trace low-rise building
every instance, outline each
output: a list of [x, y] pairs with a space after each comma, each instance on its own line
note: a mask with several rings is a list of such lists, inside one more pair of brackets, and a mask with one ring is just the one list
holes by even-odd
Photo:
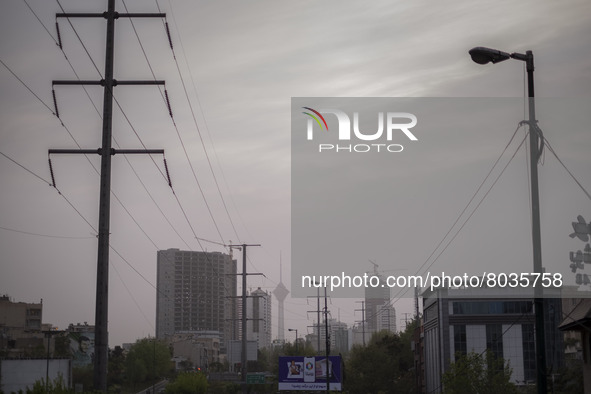
[[173, 358], [177, 360], [183, 360], [190, 364], [195, 369], [207, 370], [211, 364], [220, 362], [220, 335], [206, 332], [201, 333], [196, 332], [192, 333], [176, 333], [171, 339], [171, 346], [173, 350]]
[[[496, 356], [508, 360], [513, 371], [511, 381], [519, 385], [534, 383], [536, 379], [535, 317], [533, 299], [517, 294], [510, 296], [505, 290], [493, 288], [479, 289], [454, 288], [426, 291], [423, 295], [425, 385], [427, 393], [442, 393], [442, 376], [448, 370], [458, 354], [466, 354], [471, 352], [484, 353], [487, 349]], [[564, 365], [563, 335], [558, 328], [561, 321], [562, 305], [559, 292], [555, 292], [555, 298], [544, 298], [544, 309], [546, 359], [547, 369], [556, 370]]]
[[38, 303], [14, 302], [7, 294], [0, 297], [0, 353], [7, 357], [36, 357], [44, 354], [44, 339], [42, 320], [42, 315], [43, 305], [42, 300]]

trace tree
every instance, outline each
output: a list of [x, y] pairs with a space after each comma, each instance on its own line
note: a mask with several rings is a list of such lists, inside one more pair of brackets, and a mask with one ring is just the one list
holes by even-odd
[[26, 394], [44, 394], [48, 393], [57, 394], [69, 394], [70, 392], [61, 374], [53, 380], [48, 380], [46, 388], [45, 379], [36, 380], [32, 388], [27, 387]]
[[[359, 345], [353, 347], [345, 364], [344, 387], [351, 393], [381, 393], [412, 392], [414, 388], [413, 373], [411, 369], [413, 365], [413, 357], [410, 345], [410, 335], [400, 335], [386, 331], [382, 331], [373, 335], [368, 345], [364, 347]], [[407, 328], [406, 332], [412, 332], [415, 326], [411, 324]]]
[[495, 357], [493, 353], [487, 350], [485, 356], [472, 352], [465, 355], [457, 354], [455, 362], [450, 365], [450, 368], [442, 377], [444, 393], [449, 394], [468, 393], [491, 394], [506, 393], [510, 394], [518, 392], [516, 385], [510, 382], [512, 371], [508, 361], [507, 362], [502, 358]]
[[298, 343], [297, 349], [294, 343], [286, 343], [280, 347], [262, 348], [258, 353], [258, 361], [255, 363], [249, 362], [248, 367], [249, 371], [269, 372], [278, 378], [278, 368], [279, 370], [278, 361], [280, 356], [311, 356], [316, 355], [313, 345], [309, 342]]
[[564, 367], [560, 369], [555, 383], [553, 388], [554, 392], [564, 394], [575, 394], [584, 392], [583, 369], [583, 364], [582, 360], [571, 359], [567, 359]]
[[93, 386], [94, 376], [94, 370], [93, 365], [86, 365], [88, 366], [77, 367], [73, 367], [72, 372], [73, 378], [72, 382], [74, 386], [78, 384], [82, 385], [83, 390], [87, 391], [92, 390]]
[[53, 356], [56, 358], [65, 358], [72, 357], [70, 346], [69, 339], [66, 335], [54, 336], [54, 352]]
[[173, 383], [169, 384], [166, 388], [166, 394], [203, 394], [207, 393], [208, 387], [208, 383], [206, 378], [203, 373], [190, 372], [181, 372], [177, 377]]
[[170, 349], [164, 343], [153, 338], [144, 338], [136, 342], [130, 349], [125, 359], [125, 365], [126, 373], [129, 383], [133, 385], [143, 382], [155, 380], [165, 376], [170, 372], [171, 366], [171, 356]]
[[23, 353], [25, 357], [34, 358], [44, 358], [47, 356], [47, 352], [45, 347], [41, 339], [41, 342], [36, 344], [35, 346], [31, 346], [25, 349]]
[[218, 361], [213, 361], [209, 366], [209, 371], [214, 372], [223, 372], [228, 370], [230, 366], [226, 366], [222, 363]]
[[109, 349], [108, 368], [108, 386], [117, 385], [121, 385], [124, 383], [125, 361], [125, 356], [123, 350], [121, 346], [116, 346], [112, 349]]

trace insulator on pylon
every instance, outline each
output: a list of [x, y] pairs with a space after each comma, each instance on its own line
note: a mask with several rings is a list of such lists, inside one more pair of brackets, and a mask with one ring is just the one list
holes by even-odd
[[166, 175], [168, 180], [168, 184], [172, 189], [171, 179], [170, 177], [168, 168], [166, 158], [164, 158], [164, 164]]
[[167, 22], [165, 22], [165, 28], [168, 38], [171, 50], [173, 49], [173, 45], [170, 32], [169, 27]]
[[55, 26], [56, 24], [56, 29], [58, 41], [58, 46], [61, 48], [59, 49], [63, 49], [62, 44], [61, 36], [59, 28], [59, 25], [57, 21], [56, 20]]
[[169, 99], [169, 98], [166, 88], [164, 92], [165, 96], [167, 105], [170, 117], [172, 118], [173, 116], [171, 106]]
[[54, 173], [51, 160], [52, 159], [48, 158], [50, 173], [52, 181], [52, 185], [50, 186], [56, 187], [55, 179], [54, 177]]
[[52, 90], [52, 94], [54, 103], [55, 110], [55, 114], [59, 119], [59, 113], [57, 103], [55, 90], [53, 88]]

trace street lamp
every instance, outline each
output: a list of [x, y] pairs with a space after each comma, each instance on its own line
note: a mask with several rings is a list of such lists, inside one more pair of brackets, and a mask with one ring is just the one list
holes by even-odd
[[298, 351], [298, 331], [297, 329], [293, 329], [289, 328], [288, 331], [293, 332], [291, 331], [295, 331], [296, 335], [295, 344], [296, 354]]
[[[540, 142], [539, 129], [536, 124], [535, 113], [534, 88], [534, 59], [532, 51], [528, 50], [525, 54], [517, 53], [508, 53], [494, 49], [483, 47], [476, 47], [471, 49], [469, 53], [473, 61], [482, 65], [492, 62], [494, 64], [510, 58], [526, 62], [526, 67], [528, 78], [528, 82], [530, 141], [531, 196], [532, 224], [533, 264], [534, 273], [542, 273], [540, 222], [540, 213], [538, 183], [538, 162], [543, 146], [543, 138], [539, 147]], [[547, 394], [546, 365], [544, 321], [544, 306], [541, 294], [541, 289], [538, 284], [535, 289], [534, 305], [535, 311], [535, 319], [537, 370], [537, 392]]]

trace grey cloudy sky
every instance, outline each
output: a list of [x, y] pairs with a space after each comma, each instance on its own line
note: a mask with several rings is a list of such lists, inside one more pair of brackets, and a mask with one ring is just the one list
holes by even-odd
[[[591, 4], [587, 1], [413, 1], [247, 1], [127, 1], [129, 12], [157, 12], [157, 3], [167, 15], [179, 65], [209, 157], [241, 242], [262, 243], [262, 248], [251, 248], [249, 270], [266, 272], [267, 278], [249, 278], [252, 287], [274, 288], [279, 279], [279, 258], [282, 254], [284, 281], [290, 288], [290, 121], [291, 97], [523, 97], [523, 64], [513, 61], [486, 67], [473, 64], [466, 51], [475, 46], [495, 47], [510, 52], [532, 49], [536, 57], [536, 94], [540, 97], [589, 97], [591, 86]], [[2, 156], [0, 160], [0, 291], [20, 301], [44, 300], [44, 321], [58, 326], [94, 320], [96, 245], [95, 232], [54, 189]], [[155, 265], [157, 248], [201, 249], [161, 173], [162, 158], [129, 157], [133, 170], [122, 156], [113, 157], [113, 189], [142, 230], [114, 198], [112, 204], [111, 244], [143, 278], [116, 254], [111, 252], [110, 344], [128, 342], [153, 333], [155, 306]], [[152, 79], [151, 66], [157, 79], [164, 79], [180, 134], [224, 241], [238, 241], [219, 198], [161, 20], [134, 20], [148, 63], [128, 20], [119, 19], [116, 26], [116, 79]], [[114, 93], [125, 114], [115, 108], [113, 135], [122, 148], [141, 148], [140, 139], [148, 148], [164, 148], [175, 191], [199, 238], [222, 242], [209, 215], [159, 91], [154, 87], [118, 87]], [[27, 2], [55, 38], [55, 13], [62, 12], [56, 1], [17, 0], [5, 3], [0, 19], [0, 59], [51, 108], [51, 81], [76, 78], [58, 47], [28, 7]], [[75, 148], [77, 146], [57, 119], [3, 66], [0, 70], [0, 151], [48, 181], [47, 148]], [[449, 160], [450, 178], [462, 185], [451, 192], [444, 183], [430, 185], [428, 168], [416, 169], [414, 180], [404, 186], [416, 190], [408, 214], [425, 223], [430, 217], [421, 217], [421, 206], [436, 206], [448, 216], [429, 228], [430, 236], [407, 242], [405, 254], [418, 253], [423, 261], [441, 239], [486, 172], [475, 171], [460, 172], [464, 156], [468, 165], [481, 156], [471, 151], [450, 155], [450, 146], [441, 145], [435, 165], [444, 167]], [[98, 203], [98, 177], [87, 159], [81, 156], [57, 156], [52, 158], [58, 188], [89, 222], [96, 227]], [[81, 146], [95, 149], [100, 143], [101, 120], [82, 88], [61, 86], [56, 89], [61, 119]], [[591, 187], [588, 171], [589, 130], [547, 130], [546, 136], [586, 188]], [[101, 78], [71, 28], [63, 18], [59, 23], [65, 52], [81, 79]], [[100, 71], [104, 63], [104, 21], [76, 19], [71, 21]], [[580, 192], [547, 154], [548, 181], [542, 189], [564, 188], [578, 196]], [[305, 330], [307, 305], [304, 299], [287, 299], [286, 326]], [[66, 12], [103, 12], [107, 2], [62, 1]], [[569, 242], [570, 221], [590, 208], [584, 197], [566, 213], [564, 235]], [[357, 319], [352, 301], [338, 300], [341, 319], [351, 323]], [[459, 237], [459, 246], [448, 259], [465, 259], [478, 253]], [[504, 130], [504, 135], [490, 144], [490, 166], [513, 131]], [[390, 255], [368, 251], [366, 257], [388, 267]], [[103, 92], [96, 87], [86, 89], [100, 112]], [[182, 239], [175, 233], [134, 174], [134, 170]], [[494, 204], [510, 203], [495, 199], [480, 221], [495, 219]], [[220, 246], [203, 241], [206, 250], [221, 250]], [[396, 305], [400, 314], [411, 309], [402, 302]], [[16, 231], [72, 238], [58, 238], [24, 234]], [[366, 260], [359, 262], [365, 271], [372, 268]], [[560, 205], [559, 196], [546, 202]], [[118, 11], [124, 11], [123, 2], [117, 1]], [[99, 158], [88, 157], [96, 167]]]

